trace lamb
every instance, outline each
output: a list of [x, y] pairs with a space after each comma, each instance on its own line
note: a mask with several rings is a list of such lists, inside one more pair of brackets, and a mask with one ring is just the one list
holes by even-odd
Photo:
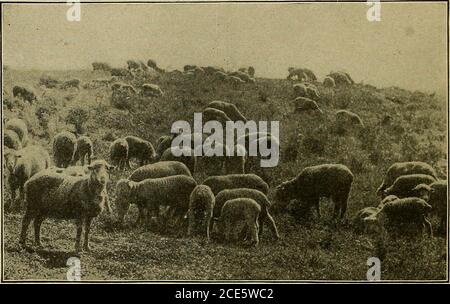
[[220, 122], [223, 125], [227, 124], [226, 123], [226, 121], [231, 121], [230, 117], [224, 112], [220, 110], [213, 108], [205, 108], [202, 112], [203, 117], [203, 121], [206, 123], [208, 121], [212, 121], [212, 120]]
[[225, 170], [225, 174], [244, 174], [245, 172], [245, 167], [247, 156], [247, 154], [245, 148], [241, 145], [238, 144], [234, 146], [233, 156], [226, 156], [224, 166]]
[[85, 162], [85, 158], [86, 159], [88, 164], [92, 163], [91, 162], [91, 158], [93, 157], [93, 144], [91, 139], [87, 136], [80, 136], [77, 140], [73, 160], [73, 165], [76, 165], [78, 161], [80, 161], [82, 166], [84, 166]]
[[53, 155], [56, 166], [64, 168], [68, 167], [73, 161], [74, 157], [75, 149], [77, 141], [76, 136], [72, 133], [67, 131], [63, 131], [54, 136], [53, 142]]
[[413, 197], [409, 197], [392, 201], [385, 204], [378, 213], [367, 217], [363, 220], [369, 225], [373, 225], [379, 229], [384, 234], [385, 229], [398, 229], [405, 225], [411, 225], [420, 231], [425, 227], [430, 237], [432, 237], [432, 225], [426, 217], [433, 207], [420, 198]]
[[81, 89], [79, 88], [80, 84], [80, 80], [78, 79], [70, 79], [72, 80], [68, 80], [61, 84], [60, 88], [66, 90], [64, 89], [73, 88]]
[[215, 109], [223, 111], [232, 121], [240, 121], [247, 122], [247, 120], [241, 113], [235, 105], [231, 103], [217, 100], [210, 102], [207, 106], [207, 108], [215, 108]]
[[3, 140], [4, 146], [9, 148], [11, 149], [18, 150], [22, 149], [22, 144], [19, 137], [16, 132], [15, 132], [12, 130], [5, 130], [4, 133]]
[[397, 178], [403, 175], [416, 174], [423, 174], [431, 176], [437, 178], [436, 172], [430, 165], [423, 162], [414, 161], [410, 162], [401, 162], [395, 163], [391, 166], [390, 166], [385, 175], [385, 177], [382, 183], [377, 190], [378, 195], [382, 194], [383, 190], [391, 186]]
[[28, 101], [30, 104], [34, 103], [32, 102], [37, 100], [37, 99], [36, 95], [31, 91], [23, 87], [19, 86], [14, 86], [13, 89], [13, 96], [16, 97], [21, 97], [24, 101]]
[[13, 118], [8, 121], [5, 126], [5, 131], [8, 130], [14, 131], [18, 136], [22, 145], [22, 147], [26, 146], [26, 145], [28, 141], [28, 129], [26, 123], [21, 119], [17, 118]]
[[126, 136], [125, 139], [127, 142], [129, 147], [128, 160], [127, 164], [129, 167], [129, 159], [134, 158], [140, 161], [140, 166], [150, 163], [156, 159], [156, 153], [153, 146], [150, 142], [135, 136]]
[[[25, 183], [25, 189], [26, 211], [22, 221], [22, 227], [20, 237], [20, 245], [25, 246], [26, 242], [28, 226], [34, 219], [35, 245], [41, 248], [40, 235], [40, 229], [44, 218], [75, 219], [77, 228], [77, 233], [75, 245], [75, 249], [78, 253], [83, 250], [89, 251], [89, 236], [92, 219], [98, 216], [102, 211], [105, 199], [106, 188], [109, 178], [109, 171], [113, 169], [105, 160], [96, 160], [87, 167], [90, 171], [89, 175], [83, 176], [69, 176], [57, 173], [37, 174]], [[84, 245], [81, 244], [81, 235], [83, 231], [83, 223], [84, 225]]]
[[216, 197], [213, 215], [215, 219], [216, 218], [220, 217], [222, 208], [226, 201], [238, 198], [247, 198], [255, 200], [261, 208], [261, 211], [258, 222], [259, 226], [259, 239], [261, 239], [263, 228], [264, 222], [267, 222], [273, 234], [275, 235], [276, 239], [280, 238], [275, 222], [269, 211], [271, 204], [266, 195], [260, 191], [252, 189], [244, 188], [238, 188], [236, 189], [226, 189], [219, 192]]
[[139, 182], [135, 182], [128, 179], [120, 179], [116, 186], [116, 204], [118, 204], [119, 216], [122, 223], [124, 215], [122, 206], [129, 206], [130, 201], [138, 205], [139, 209], [139, 215], [138, 222], [142, 220], [145, 221], [146, 214], [144, 213], [144, 209], [159, 214], [159, 206], [162, 204], [170, 207], [174, 212], [174, 216], [181, 218], [186, 214], [189, 208], [189, 201], [190, 195], [197, 184], [192, 177], [184, 175], [176, 175], [157, 178], [151, 178], [145, 179]]
[[141, 88], [141, 95], [145, 97], [160, 97], [164, 95], [164, 93], [160, 87], [158, 85], [154, 84], [150, 84], [146, 83], [147, 84], [143, 84]]
[[347, 110], [337, 110], [335, 114], [337, 123], [341, 125], [357, 125], [364, 126], [363, 120], [357, 114]]
[[231, 234], [233, 234], [233, 239], [236, 240], [239, 233], [237, 229], [243, 222], [250, 233], [252, 243], [256, 246], [259, 244], [259, 238], [258, 236], [259, 226], [258, 222], [261, 209], [260, 205], [255, 200], [248, 198], [237, 198], [228, 201], [223, 205], [220, 217], [217, 222], [217, 231], [219, 235], [224, 235], [226, 241], [231, 240]]
[[339, 164], [323, 164], [304, 168], [295, 178], [285, 182], [276, 187], [275, 197], [277, 202], [274, 206], [276, 211], [286, 207], [292, 199], [296, 199], [310, 207], [315, 207], [317, 212], [318, 217], [320, 217], [319, 198], [324, 197], [330, 198], [334, 203], [334, 218], [343, 218], [346, 212], [347, 206], [347, 202], [351, 187], [354, 177], [352, 173], [345, 165]]
[[365, 221], [365, 218], [369, 217], [374, 216], [383, 208], [386, 203], [392, 202], [399, 199], [397, 196], [393, 195], [389, 195], [382, 200], [377, 207], [367, 207], [360, 210], [357, 213], [353, 219], [353, 224], [358, 231], [363, 231], [366, 233], [370, 231], [372, 231], [376, 232], [378, 231], [372, 229], [373, 227], [370, 223]]
[[7, 168], [10, 173], [8, 180], [11, 191], [12, 201], [12, 206], [8, 205], [8, 207], [16, 208], [16, 193], [19, 189], [19, 201], [23, 200], [25, 182], [38, 172], [47, 168], [50, 166], [50, 156], [46, 150], [39, 146], [28, 146], [19, 151], [11, 152], [13, 157], [8, 157]]
[[317, 111], [321, 113], [323, 113], [323, 112], [315, 101], [311, 99], [304, 97], [298, 97], [294, 100], [295, 106], [295, 111], [296, 113], [304, 111], [308, 111], [312, 110], [313, 111]]
[[383, 196], [391, 195], [395, 195], [399, 197], [399, 198], [410, 197], [414, 195], [413, 190], [417, 185], [421, 184], [425, 184], [430, 185], [437, 180], [432, 176], [427, 175], [423, 174], [411, 174], [409, 175], [404, 175], [397, 178], [392, 185], [384, 190], [383, 191]]
[[335, 81], [332, 77], [328, 76], [326, 76], [323, 81], [323, 83], [324, 87], [333, 88], [336, 86]]
[[209, 186], [216, 196], [220, 191], [227, 189], [246, 188], [258, 190], [267, 195], [269, 188], [268, 184], [260, 177], [254, 174], [229, 174], [231, 175], [219, 176], [211, 176], [204, 180], [203, 184]]
[[[197, 158], [194, 154], [194, 152], [191, 148], [187, 147], [181, 148], [181, 149], [177, 147], [172, 148], [173, 147], [166, 149], [161, 156], [159, 160], [162, 161], [178, 161], [184, 163], [189, 169], [192, 174], [194, 174], [196, 170]], [[173, 152], [176, 150], [178, 150], [177, 153], [183, 153], [183, 155], [179, 156], [175, 156]]]
[[208, 186], [204, 185], [199, 185], [195, 187], [190, 196], [189, 203], [189, 208], [188, 215], [189, 219], [188, 234], [190, 236], [193, 234], [196, 227], [196, 223], [199, 219], [203, 220], [203, 225], [200, 226], [205, 228], [206, 232], [207, 241], [209, 242], [210, 238], [210, 227], [212, 224], [213, 211], [215, 204], [215, 197], [211, 190]]
[[119, 138], [112, 142], [112, 143], [110, 147], [110, 159], [112, 164], [116, 166], [119, 170], [124, 170], [125, 166], [129, 166], [128, 158], [129, 150], [128, 142], [123, 138]]

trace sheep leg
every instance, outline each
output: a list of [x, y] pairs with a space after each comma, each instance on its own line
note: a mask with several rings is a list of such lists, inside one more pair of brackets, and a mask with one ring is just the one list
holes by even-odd
[[41, 225], [45, 217], [39, 216], [34, 219], [34, 229], [35, 245], [37, 248], [41, 248], [42, 247], [40, 239], [40, 233]]
[[[268, 222], [269, 226], [273, 233], [276, 237], [278, 239], [280, 239], [280, 236], [275, 222], [273, 218], [269, 212], [268, 210], [265, 218]], [[262, 231], [262, 226], [260, 228]]]
[[194, 211], [191, 207], [188, 212], [188, 219], [189, 223], [188, 228], [188, 236], [192, 236], [194, 227], [195, 216]]
[[30, 213], [27, 210], [22, 221], [22, 226], [21, 231], [19, 244], [22, 246], [25, 246], [26, 242], [27, 232], [29, 225], [33, 219], [33, 217]]
[[258, 233], [259, 227], [258, 222], [258, 218], [255, 219], [250, 221], [249, 225], [248, 223], [248, 228], [250, 232], [251, 236], [251, 244], [257, 246], [258, 246], [259, 242]]
[[428, 219], [424, 217], [423, 220], [423, 224], [427, 230], [427, 232], [430, 238], [434, 237], [433, 236], [433, 232], [431, 223]]
[[90, 217], [86, 218], [85, 217], [84, 226], [85, 226], [84, 239], [83, 250], [86, 251], [90, 251], [89, 240], [90, 226], [91, 228], [92, 218]]
[[88, 154], [87, 157], [87, 162], [89, 166], [91, 163], [91, 154]]
[[211, 222], [212, 217], [212, 213], [210, 217], [209, 215], [206, 220], [206, 230], [207, 242], [211, 241], [210, 240], [210, 224], [212, 221]]
[[81, 218], [77, 218], [79, 219], [76, 219], [76, 229], [77, 233], [76, 234], [75, 251], [78, 253], [82, 251], [81, 248], [81, 237], [83, 229], [83, 222]]
[[258, 235], [259, 233], [259, 238], [261, 238], [264, 224], [265, 220], [267, 217], [267, 208], [263, 208], [263, 211], [261, 212], [265, 213], [261, 215], [258, 219], [259, 228]]

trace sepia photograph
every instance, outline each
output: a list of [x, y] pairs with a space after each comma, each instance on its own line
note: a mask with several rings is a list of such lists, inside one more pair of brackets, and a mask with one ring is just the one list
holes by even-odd
[[[417, 282], [448, 283], [448, 161], [449, 21], [447, 1], [264, 2], [82, 2], [75, 0], [47, 3], [1, 3], [2, 154], [1, 195], [1, 283], [94, 282], [280, 283]], [[181, 289], [171, 296], [177, 299], [231, 297], [227, 291], [212, 293]], [[271, 289], [253, 289], [246, 297], [271, 298]]]

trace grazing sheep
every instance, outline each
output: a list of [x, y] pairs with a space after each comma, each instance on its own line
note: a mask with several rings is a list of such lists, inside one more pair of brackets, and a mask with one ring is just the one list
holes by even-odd
[[272, 232], [278, 240], [280, 237], [275, 222], [269, 211], [271, 204], [266, 195], [260, 191], [254, 189], [242, 188], [235, 189], [226, 189], [219, 192], [216, 197], [216, 201], [213, 214], [214, 218], [218, 218], [221, 214], [222, 208], [226, 201], [233, 199], [240, 198], [249, 198], [254, 200], [258, 203], [261, 208], [261, 213], [259, 217], [259, 238], [261, 238], [264, 222], [268, 221], [267, 222]]
[[28, 129], [26, 124], [22, 119], [16, 118], [15, 118], [8, 120], [8, 121], [5, 126], [5, 131], [8, 130], [14, 131], [18, 136], [21, 142], [22, 146], [22, 147], [26, 146], [28, 139]]
[[227, 76], [226, 80], [231, 84], [236, 85], [243, 84], [246, 82], [240, 78], [236, 76]]
[[199, 172], [204, 172], [207, 176], [214, 175], [218, 175], [222, 174], [225, 162], [229, 154], [229, 150], [227, 146], [217, 142], [215, 142], [210, 148], [208, 144], [208, 140], [206, 140], [203, 146], [198, 146], [194, 152], [196, 155], [200, 155], [199, 149], [202, 149], [203, 153], [201, 157], [199, 158], [197, 167]]
[[448, 193], [447, 188], [447, 180], [439, 180], [430, 184], [431, 191], [430, 189], [430, 198], [428, 202], [433, 208], [433, 212], [440, 218], [440, 222], [439, 231], [444, 232], [446, 231], [447, 221], [447, 212], [448, 208], [447, 197]]
[[247, 70], [247, 72], [250, 76], [254, 78], [255, 74], [255, 68], [253, 66], [249, 66]]
[[150, 84], [146, 83], [147, 84], [143, 84], [141, 88], [141, 95], [145, 97], [160, 97], [164, 95], [164, 93], [160, 87], [158, 85], [154, 84]]
[[380, 230], [381, 234], [390, 229], [399, 229], [408, 225], [409, 231], [414, 228], [421, 232], [425, 226], [430, 237], [432, 237], [432, 225], [426, 217], [433, 207], [420, 198], [410, 197], [392, 201], [385, 204], [376, 214], [369, 216], [364, 219], [367, 225], [372, 225]]
[[133, 60], [129, 60], [125, 63], [127, 63], [127, 68], [130, 70], [136, 70], [140, 68], [140, 64], [137, 62]]
[[324, 87], [333, 88], [336, 86], [335, 81], [332, 77], [328, 76], [326, 76], [323, 81], [323, 83]]
[[401, 162], [395, 163], [391, 166], [390, 166], [385, 175], [384, 179], [382, 183], [377, 190], [378, 195], [382, 194], [383, 190], [391, 186], [397, 178], [403, 175], [418, 174], [423, 174], [431, 176], [436, 178], [437, 176], [435, 171], [430, 165], [423, 162], [413, 161], [411, 162]]
[[268, 184], [260, 177], [254, 174], [229, 174], [231, 175], [219, 176], [211, 176], [204, 180], [203, 184], [209, 186], [216, 196], [220, 191], [227, 189], [246, 188], [258, 190], [267, 195], [269, 188]]
[[228, 201], [223, 205], [220, 217], [217, 222], [217, 229], [218, 235], [224, 235], [226, 241], [237, 240], [240, 231], [236, 228], [240, 227], [240, 224], [244, 223], [251, 236], [251, 241], [256, 247], [259, 243], [259, 239], [258, 234], [259, 230], [259, 226], [258, 222], [261, 209], [260, 205], [255, 200], [248, 198], [237, 198]]
[[218, 71], [213, 74], [213, 78], [217, 80], [223, 81], [227, 80], [228, 76], [225, 72], [222, 71]]
[[309, 79], [303, 69], [291, 67], [289, 67], [288, 70], [289, 74], [287, 77], [288, 80], [292, 80], [296, 79], [299, 81], [305, 81]]
[[378, 208], [382, 208], [382, 206], [385, 206], [383, 205], [389, 202], [396, 201], [394, 200], [400, 199], [395, 195], [389, 195], [382, 199], [382, 200], [378, 206]]
[[242, 81], [247, 83], [254, 82], [254, 80], [250, 75], [245, 72], [239, 71], [235, 71], [237, 72], [233, 72], [229, 73], [229, 76], [232, 77], [232, 76], [237, 77], [242, 80]]
[[[198, 158], [194, 155], [194, 151], [190, 148], [188, 147], [184, 147], [180, 149], [179, 147], [170, 147], [165, 150], [161, 156], [159, 160], [162, 161], [178, 161], [183, 163], [188, 167], [192, 174], [194, 174], [196, 169], [197, 159]], [[176, 153], [183, 153], [183, 155], [179, 156], [175, 156], [173, 152], [175, 151], [175, 150], [179, 151]]]
[[140, 161], [140, 166], [150, 163], [156, 159], [156, 153], [153, 146], [150, 142], [135, 136], [126, 136], [125, 139], [127, 141], [129, 148], [128, 159], [127, 164], [129, 167], [129, 159], [134, 158]]
[[296, 113], [306, 111], [311, 111], [309, 110], [315, 111], [319, 111], [320, 113], [324, 113], [323, 112], [315, 101], [311, 99], [304, 97], [298, 97], [294, 100], [295, 106], [295, 111]]
[[420, 198], [428, 202], [430, 198], [431, 187], [429, 185], [425, 184], [419, 184], [412, 189], [411, 192], [412, 195], [409, 197], [415, 197]]
[[197, 66], [195, 65], [186, 65], [183, 67], [183, 71], [186, 72], [190, 71], [197, 68]]
[[342, 72], [332, 72], [326, 77], [331, 77], [334, 81], [336, 86], [345, 86], [354, 84], [354, 82], [353, 80], [348, 73]]
[[194, 229], [198, 231], [198, 227], [196, 227], [196, 221], [198, 222], [200, 220], [204, 223], [199, 226], [204, 228], [206, 231], [207, 242], [210, 240], [210, 227], [212, 224], [213, 211], [215, 204], [215, 199], [214, 195], [209, 187], [205, 185], [199, 185], [195, 187], [190, 196], [189, 203], [189, 208], [188, 215], [189, 219], [188, 234], [190, 236], [194, 233]]
[[361, 118], [356, 114], [350, 111], [346, 110], [339, 110], [335, 112], [336, 122], [340, 125], [357, 125], [364, 126], [364, 124]]
[[213, 108], [205, 108], [202, 112], [203, 118], [203, 122], [205, 123], [209, 121], [217, 121], [224, 125], [226, 124], [226, 121], [231, 121], [231, 120], [226, 113], [220, 110]]
[[[26, 182], [25, 189], [26, 211], [22, 221], [22, 227], [20, 237], [20, 244], [25, 247], [28, 227], [31, 221], [34, 219], [35, 245], [41, 248], [40, 235], [40, 230], [42, 222], [47, 218], [68, 219], [76, 219], [77, 233], [75, 245], [75, 249], [78, 253], [83, 249], [89, 252], [89, 235], [92, 219], [101, 213], [105, 199], [106, 185], [109, 179], [109, 172], [113, 167], [103, 160], [97, 160], [87, 167], [90, 171], [89, 175], [81, 176], [69, 176], [62, 174], [55, 173], [41, 174], [36, 175]], [[84, 243], [82, 248], [81, 241], [81, 235], [83, 231], [83, 223], [84, 225]]]
[[86, 159], [88, 164], [92, 163], [91, 162], [91, 158], [93, 157], [93, 144], [91, 139], [87, 136], [80, 136], [77, 140], [73, 160], [73, 165], [76, 165], [79, 160], [80, 160], [82, 167], [85, 163], [85, 159]]
[[400, 198], [409, 197], [413, 197], [414, 193], [413, 189], [420, 184], [425, 184], [430, 185], [437, 180], [433, 177], [428, 175], [422, 174], [411, 174], [409, 175], [403, 175], [397, 178], [392, 185], [384, 190], [383, 191], [383, 196], [391, 195], [395, 195]]
[[227, 102], [217, 100], [210, 102], [207, 106], [207, 108], [212, 108], [223, 111], [232, 121], [240, 121], [247, 122], [247, 119], [245, 118], [234, 104]]
[[102, 71], [109, 71], [111, 70], [111, 66], [110, 68], [109, 64], [100, 62], [94, 62], [92, 63], [93, 69], [93, 71], [99, 70]]
[[365, 207], [357, 212], [352, 221], [355, 228], [358, 232], [361, 232], [368, 233], [370, 228], [371, 228], [371, 225], [367, 225], [365, 219], [366, 218], [370, 216], [376, 216], [376, 214], [380, 211], [380, 207]]
[[249, 154], [250, 150], [250, 143], [254, 142], [260, 139], [264, 139], [268, 141], [267, 145], [269, 148], [273, 145], [278, 145], [279, 147], [279, 142], [277, 138], [270, 133], [268, 132], [250, 132], [252, 133], [247, 133], [237, 138], [236, 142], [239, 144], [244, 144], [244, 147]]
[[164, 135], [160, 137], [157, 141], [156, 146], [156, 150], [155, 150], [158, 160], [164, 152], [166, 150], [171, 147], [172, 143], [172, 140], [180, 134], [172, 134], [170, 135]]
[[63, 131], [57, 134], [56, 134], [53, 140], [53, 155], [56, 166], [64, 168], [68, 167], [72, 162], [74, 158], [75, 149], [77, 141], [76, 136], [72, 133], [67, 131]]
[[334, 203], [334, 218], [343, 218], [346, 212], [347, 206], [347, 202], [351, 187], [354, 178], [352, 173], [345, 165], [339, 164], [324, 164], [305, 168], [293, 179], [285, 182], [276, 187], [276, 192], [275, 196], [277, 202], [274, 206], [275, 210], [285, 208], [292, 199], [296, 199], [303, 203], [304, 202], [310, 208], [315, 206], [318, 216], [320, 217], [319, 199], [322, 197], [330, 198]]
[[12, 130], [5, 130], [4, 133], [3, 140], [4, 146], [9, 148], [11, 149], [18, 150], [22, 149], [22, 144], [19, 137], [16, 132], [15, 132]]
[[168, 206], [173, 210], [176, 217], [181, 218], [186, 214], [189, 208], [189, 201], [190, 195], [197, 184], [192, 177], [184, 175], [176, 175], [157, 178], [150, 178], [137, 182], [125, 179], [120, 179], [116, 186], [116, 204], [118, 204], [119, 216], [122, 223], [125, 216], [123, 206], [129, 206], [130, 202], [137, 204], [139, 208], [139, 215], [138, 222], [142, 220], [146, 222], [146, 215], [145, 210], [157, 213], [159, 218], [159, 206], [162, 205]]
[[23, 201], [24, 189], [24, 185], [27, 180], [40, 171], [50, 167], [50, 157], [47, 151], [43, 148], [39, 146], [28, 146], [19, 151], [12, 151], [11, 157], [9, 157], [6, 166], [10, 173], [8, 180], [11, 192], [12, 207], [16, 208], [16, 193], [19, 189], [19, 201]]
[[115, 166], [120, 170], [124, 170], [126, 166], [129, 166], [128, 159], [129, 149], [128, 142], [123, 138], [119, 138], [112, 142], [112, 143], [110, 147], [110, 157], [111, 163]]
[[60, 88], [64, 90], [70, 88], [74, 88], [81, 89], [79, 88], [80, 84], [80, 80], [78, 79], [71, 79], [66, 81], [61, 84]]
[[234, 146], [233, 156], [226, 156], [224, 166], [225, 170], [225, 174], [244, 174], [245, 172], [245, 167], [247, 156], [247, 154], [245, 148], [241, 145], [238, 144]]
[[130, 71], [126, 69], [122, 68], [112, 68], [110, 71], [111, 76], [122, 77], [127, 77], [131, 75]]
[[30, 104], [34, 103], [32, 102], [37, 100], [37, 99], [36, 95], [31, 91], [23, 87], [19, 86], [14, 86], [13, 89], [13, 96], [16, 97], [21, 97], [24, 101], [28, 101]]
[[293, 85], [294, 95], [297, 97], [304, 97], [308, 98], [307, 85], [304, 83], [297, 83]]

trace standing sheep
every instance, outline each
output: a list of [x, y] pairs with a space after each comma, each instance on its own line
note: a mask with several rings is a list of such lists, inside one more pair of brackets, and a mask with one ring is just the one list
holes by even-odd
[[72, 162], [74, 158], [75, 149], [77, 141], [76, 136], [72, 133], [67, 131], [63, 131], [57, 134], [56, 134], [53, 140], [53, 155], [55, 163], [57, 167], [65, 168], [69, 166]]
[[263, 230], [263, 226], [266, 221], [275, 237], [278, 239], [280, 238], [275, 222], [269, 211], [271, 204], [266, 195], [260, 191], [252, 189], [244, 188], [238, 188], [236, 189], [226, 189], [219, 192], [216, 197], [216, 203], [214, 207], [214, 212], [213, 214], [214, 218], [218, 218], [221, 214], [222, 208], [226, 201], [233, 199], [240, 198], [249, 198], [254, 200], [258, 203], [261, 208], [261, 213], [259, 217], [259, 238], [261, 239], [262, 232]]
[[164, 93], [160, 87], [158, 85], [154, 84], [149, 84], [147, 83], [142, 85], [141, 90], [140, 92], [141, 96], [148, 97], [160, 97], [164, 95]]
[[75, 88], [79, 90], [80, 88], [79, 89], [80, 84], [80, 80], [78, 79], [70, 79], [72, 80], [68, 80], [61, 84], [60, 88], [64, 90], [68, 89], [69, 88]]
[[9, 148], [11, 149], [18, 150], [22, 149], [22, 144], [19, 137], [16, 132], [15, 132], [12, 130], [5, 130], [4, 133], [3, 140], [4, 146]]
[[21, 142], [23, 148], [24, 147], [25, 147], [27, 143], [28, 139], [28, 129], [26, 124], [22, 119], [14, 118], [8, 121], [5, 126], [5, 131], [8, 130], [14, 131], [18, 136]]
[[112, 164], [116, 166], [119, 170], [124, 170], [126, 166], [129, 166], [128, 160], [129, 150], [128, 142], [124, 139], [122, 138], [118, 138], [111, 144], [110, 149], [110, 159]]
[[439, 231], [440, 231], [445, 233], [447, 224], [447, 217], [448, 203], [447, 198], [448, 194], [447, 185], [447, 180], [439, 180], [430, 184], [431, 191], [430, 189], [430, 198], [428, 202], [433, 208], [433, 212], [439, 217], [440, 221]]
[[429, 185], [437, 180], [433, 177], [428, 175], [422, 174], [411, 174], [409, 175], [404, 175], [397, 178], [392, 185], [384, 190], [383, 191], [383, 196], [391, 195], [395, 195], [400, 198], [409, 197], [413, 197], [414, 193], [413, 189], [420, 184], [424, 184]]
[[347, 110], [339, 110], [335, 112], [336, 122], [340, 125], [346, 125], [351, 126], [355, 125], [364, 126], [364, 124], [361, 118], [357, 114]]
[[237, 198], [228, 201], [223, 205], [220, 218], [218, 219], [217, 228], [218, 235], [224, 235], [225, 241], [236, 240], [240, 232], [237, 228], [241, 226], [239, 224], [244, 223], [251, 236], [251, 241], [256, 247], [259, 243], [259, 239], [258, 235], [259, 231], [259, 226], [258, 221], [261, 210], [260, 205], [255, 200], [248, 198]]
[[16, 97], [21, 97], [24, 101], [28, 101], [30, 104], [34, 103], [32, 102], [37, 100], [37, 99], [36, 95], [31, 91], [23, 87], [19, 86], [14, 86], [13, 89], [13, 96]]
[[[192, 175], [193, 174], [194, 174], [196, 170], [197, 158], [194, 154], [194, 152], [191, 148], [187, 147], [185, 147], [181, 149], [177, 147], [172, 148], [172, 147], [166, 149], [163, 153], [160, 158], [160, 161], [178, 161], [184, 163], [189, 169]], [[180, 156], [176, 156], [172, 153], [176, 150], [181, 153], [184, 153]]]
[[414, 161], [410, 162], [401, 162], [395, 163], [389, 167], [386, 173], [382, 184], [378, 187], [377, 192], [378, 195], [382, 194], [383, 190], [391, 186], [397, 178], [403, 175], [418, 174], [423, 174], [431, 176], [436, 178], [437, 176], [435, 170], [428, 164], [423, 162]]
[[92, 163], [91, 162], [91, 158], [93, 157], [93, 144], [91, 139], [87, 136], [80, 136], [77, 140], [76, 144], [75, 153], [74, 151], [73, 165], [76, 165], [79, 160], [80, 160], [82, 166], [84, 166], [85, 162], [85, 158], [86, 159], [88, 164]]
[[195, 187], [190, 196], [189, 203], [189, 208], [188, 215], [189, 219], [188, 234], [190, 236], [193, 234], [195, 229], [198, 230], [196, 223], [200, 220], [204, 223], [199, 226], [204, 228], [206, 231], [207, 242], [210, 240], [210, 227], [212, 224], [213, 210], [215, 206], [215, 199], [214, 195], [209, 187], [205, 185], [199, 185]]
[[209, 186], [216, 196], [220, 191], [227, 189], [246, 188], [258, 190], [267, 195], [269, 188], [268, 184], [258, 176], [254, 174], [229, 174], [231, 175], [219, 176], [212, 176], [207, 178], [202, 184]]
[[216, 121], [220, 122], [224, 127], [226, 123], [226, 122], [231, 120], [226, 113], [220, 110], [213, 108], [205, 108], [202, 112], [204, 124], [205, 123], [209, 121]]
[[[126, 136], [125, 139], [127, 141], [129, 148], [128, 159], [135, 158], [140, 161], [140, 166], [150, 163], [156, 159], [156, 153], [153, 146], [150, 142], [135, 136]], [[128, 167], [130, 162], [127, 162]]]
[[218, 100], [210, 102], [207, 106], [207, 108], [212, 108], [223, 111], [232, 121], [240, 121], [247, 122], [247, 120], [238, 109], [235, 105], [231, 103]]
[[276, 198], [277, 202], [274, 206], [275, 210], [286, 207], [292, 199], [296, 199], [307, 204], [308, 207], [316, 207], [317, 215], [320, 217], [319, 199], [322, 197], [330, 198], [334, 203], [334, 218], [343, 218], [346, 212], [347, 206], [347, 202], [351, 187], [354, 178], [352, 173], [345, 165], [339, 164], [323, 164], [304, 168], [295, 178], [279, 185], [276, 189]]
[[[26, 211], [22, 221], [22, 227], [20, 237], [20, 245], [25, 246], [26, 242], [27, 232], [29, 224], [34, 220], [35, 245], [41, 248], [40, 235], [40, 230], [42, 222], [47, 218], [68, 219], [66, 220], [75, 219], [77, 228], [77, 232], [75, 245], [75, 249], [78, 253], [83, 249], [89, 252], [89, 236], [92, 219], [99, 215], [102, 211], [105, 198], [106, 186], [109, 179], [109, 172], [113, 167], [103, 160], [97, 160], [87, 167], [91, 174], [84, 176], [67, 176], [63, 174], [54, 173], [44, 174], [38, 174], [26, 182], [25, 189]], [[81, 235], [83, 232], [83, 223], [84, 225], [84, 243], [82, 247], [81, 243]]]

